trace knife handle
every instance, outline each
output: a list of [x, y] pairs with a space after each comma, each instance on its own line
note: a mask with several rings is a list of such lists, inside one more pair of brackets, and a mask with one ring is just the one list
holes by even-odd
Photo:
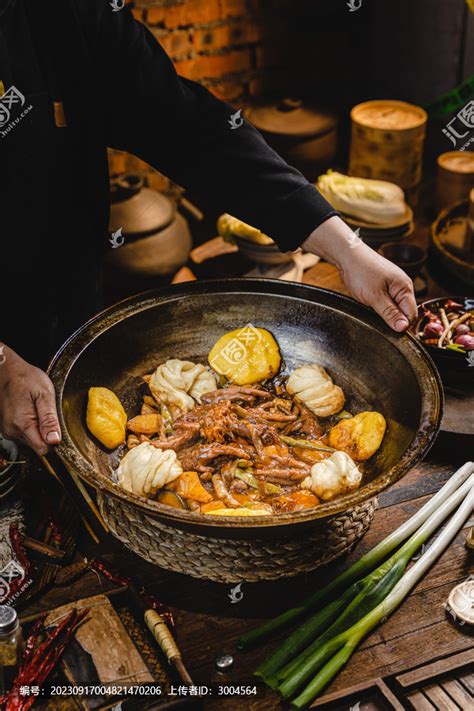
[[182, 657], [170, 630], [160, 615], [154, 609], [150, 609], [145, 612], [144, 618], [147, 625], [153, 636], [166, 656], [168, 660], [177, 670], [183, 682], [188, 686], [193, 686], [193, 682], [182, 661]]

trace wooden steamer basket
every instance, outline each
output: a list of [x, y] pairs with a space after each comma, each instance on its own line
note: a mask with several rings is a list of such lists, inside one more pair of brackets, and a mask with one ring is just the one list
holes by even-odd
[[[366, 530], [374, 514], [376, 495], [403, 475], [426, 453], [439, 428], [442, 411], [442, 397], [438, 375], [428, 355], [411, 335], [396, 335], [370, 310], [344, 295], [304, 285], [267, 279], [230, 279], [207, 282], [190, 282], [132, 297], [101, 313], [76, 332], [54, 358], [48, 370], [56, 388], [63, 439], [57, 450], [62, 462], [96, 490], [99, 508], [115, 536], [134, 552], [160, 567], [219, 582], [261, 581], [293, 576], [316, 568], [347, 552]], [[145, 387], [141, 377], [168, 358], [177, 357], [205, 363], [211, 347], [224, 332], [249, 323], [270, 329], [278, 340], [288, 370], [308, 361], [323, 364], [348, 395], [347, 407], [357, 411], [368, 408], [382, 410], [388, 421], [388, 430], [381, 447], [369, 464], [360, 490], [312, 509], [278, 515], [247, 518], [227, 518], [175, 509], [124, 491], [113, 480], [121, 452], [108, 452], [89, 436], [84, 419], [89, 386], [106, 386], [118, 394], [130, 418], [138, 411]]]
[[386, 100], [373, 100], [356, 105], [351, 111], [352, 129], [349, 163], [349, 175], [358, 177], [384, 180], [395, 183], [405, 190], [410, 190], [418, 185], [422, 176], [422, 162], [427, 116], [426, 112], [420, 107], [402, 101]]
[[437, 205], [440, 210], [462, 200], [466, 200], [470, 192], [474, 187], [474, 154], [467, 151], [449, 151], [438, 156], [437, 163], [438, 167], [437, 176]]

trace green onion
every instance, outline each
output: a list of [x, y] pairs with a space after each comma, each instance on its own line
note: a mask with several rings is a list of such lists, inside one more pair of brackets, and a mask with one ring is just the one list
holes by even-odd
[[466, 352], [465, 348], [464, 348], [459, 344], [458, 344], [452, 343], [454, 344], [449, 344], [444, 348], [447, 349], [452, 350], [457, 352], [465, 354]]
[[[461, 489], [464, 501], [430, 547], [401, 578], [386, 598], [361, 619], [348, 629], [334, 637], [318, 648], [308, 663], [318, 671], [315, 677], [292, 702], [292, 707], [300, 709], [306, 707], [325, 687], [349, 659], [362, 639], [373, 629], [395, 611], [426, 572], [444, 551], [472, 513], [474, 502], [474, 474], [463, 487], [440, 506], [438, 510], [421, 528], [419, 537], [424, 537], [428, 529], [434, 529], [459, 503]], [[425, 533], [420, 534], [424, 527]]]
[[[406, 569], [410, 556], [394, 560], [390, 559], [359, 583], [351, 586], [350, 590], [357, 586], [359, 591], [352, 599], [337, 620], [303, 652], [284, 668], [280, 670], [276, 678], [280, 684], [279, 692], [287, 698], [293, 695], [301, 685], [311, 674], [313, 669], [311, 665], [305, 666], [317, 649], [336, 635], [348, 628], [360, 619], [384, 599], [401, 577]], [[306, 632], [306, 624], [302, 631]]]
[[[237, 478], [244, 482], [249, 486], [256, 489], [260, 489], [260, 485], [258, 480], [248, 471], [243, 471], [240, 469], [236, 469], [235, 476]], [[265, 482], [263, 486], [265, 493], [272, 494], [280, 494], [282, 490], [278, 485], [270, 484], [272, 483]]]
[[[282, 629], [308, 615], [321, 603], [369, 573], [384, 559], [419, 528], [422, 523], [436, 510], [443, 501], [459, 488], [472, 472], [473, 467], [472, 463], [467, 463], [456, 472], [446, 483], [412, 518], [407, 521], [345, 571], [330, 582], [323, 588], [317, 590], [308, 596], [300, 605], [282, 613], [277, 617], [250, 631], [241, 637], [237, 644], [239, 649], [246, 650], [260, 643]], [[337, 615], [337, 600], [334, 610], [327, 613], [327, 620], [330, 624]], [[319, 628], [315, 622], [315, 629], [317, 634]]]
[[[444, 517], [453, 509], [440, 509], [413, 534], [409, 540], [386, 561], [368, 576], [349, 587], [341, 598], [344, 602], [344, 611], [322, 636], [316, 637], [315, 630], [322, 630], [321, 621], [327, 620], [326, 610], [332, 613], [333, 604], [319, 611], [293, 632], [280, 648], [275, 651], [256, 671], [256, 675], [262, 677], [274, 689], [276, 682], [281, 683], [280, 691], [285, 698], [289, 698], [296, 692], [298, 687], [314, 670], [311, 664], [305, 664], [306, 660], [326, 641], [353, 624], [384, 599], [401, 577], [413, 555], [439, 525], [439, 511], [445, 510]], [[465, 484], [452, 495], [454, 507], [466, 493], [468, 484]], [[281, 668], [290, 658], [294, 660], [285, 667]], [[295, 658], [295, 654], [301, 650], [305, 650]], [[312, 645], [306, 645], [313, 640]]]
[[[400, 549], [395, 552], [390, 558], [372, 573], [360, 582], [361, 588], [359, 593], [332, 626], [289, 665], [278, 673], [278, 679], [283, 682], [278, 690], [286, 698], [290, 698], [298, 689], [317, 669], [319, 658], [315, 658], [314, 653], [323, 646], [325, 642], [354, 624], [384, 600], [403, 574], [411, 558], [433, 533], [447, 516], [469, 492], [474, 482], [474, 474], [470, 479], [447, 499], [421, 526]], [[306, 624], [292, 634], [293, 639], [300, 632], [301, 636], [307, 639]]]
[[346, 410], [342, 410], [342, 411], [335, 415], [336, 419], [340, 419], [338, 420], [345, 419], [350, 419], [354, 416], [351, 413]]
[[309, 449], [326, 452], [334, 452], [337, 450], [328, 446], [319, 444], [315, 444], [307, 440], [294, 438], [282, 435], [280, 435], [280, 439], [284, 442], [290, 446]]

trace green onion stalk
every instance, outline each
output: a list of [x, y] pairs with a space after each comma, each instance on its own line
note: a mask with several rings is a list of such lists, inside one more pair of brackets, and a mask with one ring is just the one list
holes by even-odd
[[[265, 681], [285, 698], [291, 698], [318, 670], [325, 660], [325, 654], [329, 654], [330, 650], [326, 645], [348, 629], [352, 627], [385, 600], [401, 579], [409, 562], [418, 549], [424, 544], [450, 513], [469, 495], [474, 484], [474, 474], [437, 509], [396, 553], [372, 573], [353, 587], [359, 587], [359, 592], [340, 616], [319, 636], [307, 646], [311, 638], [306, 629], [311, 625], [311, 620], [296, 630], [284, 644], [257, 670], [256, 674], [263, 677]], [[275, 672], [275, 664], [280, 664], [282, 658], [288, 658], [290, 654], [292, 661]], [[295, 657], [295, 650], [303, 650], [299, 655]], [[325, 608], [316, 615], [324, 616]]]
[[[350, 589], [346, 588], [373, 571], [376, 566], [405, 541], [431, 516], [446, 499], [462, 485], [474, 470], [474, 463], [468, 462], [460, 468], [432, 498], [411, 518], [398, 528], [350, 567], [323, 587], [310, 594], [300, 605], [285, 612], [243, 635], [236, 644], [240, 650], [248, 650], [292, 624], [308, 616], [322, 603], [344, 590], [345, 591], [341, 597], [333, 601], [311, 619], [311, 635], [308, 631], [308, 638], [312, 639], [334, 621], [349, 602], [360, 590], [360, 586]], [[259, 675], [271, 678], [271, 676], [304, 647], [298, 646], [296, 651], [282, 653], [277, 657], [272, 657], [258, 669]]]
[[[466, 487], [462, 487], [465, 497], [463, 502], [433, 543], [428, 549], [401, 578], [385, 599], [360, 620], [348, 629], [329, 640], [313, 654], [313, 665], [319, 669], [312, 680], [291, 703], [294, 708], [301, 709], [305, 707], [320, 693], [347, 662], [363, 638], [379, 624], [385, 621], [400, 605], [425, 573], [443, 552], [465, 523], [471, 514], [474, 506], [474, 476], [471, 476], [466, 494]], [[448, 509], [452, 510], [454, 498], [459, 501], [454, 494], [444, 512]]]
[[316, 444], [308, 440], [301, 439], [295, 438], [289, 436], [279, 435], [280, 439], [289, 446], [302, 448], [325, 452], [333, 452], [338, 451], [334, 448], [326, 445]]

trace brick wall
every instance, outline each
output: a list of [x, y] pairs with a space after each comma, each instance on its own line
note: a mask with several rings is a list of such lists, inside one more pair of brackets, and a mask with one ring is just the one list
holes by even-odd
[[[146, 24], [173, 60], [180, 75], [206, 85], [216, 96], [241, 107], [251, 97], [257, 97], [267, 93], [284, 92], [288, 83], [288, 33], [287, 14], [291, 0], [135, 0], [133, 12], [136, 18]], [[116, 151], [109, 151], [110, 173], [138, 170], [147, 173], [150, 184], [157, 189], [167, 191], [172, 187], [167, 179], [133, 156]]]

